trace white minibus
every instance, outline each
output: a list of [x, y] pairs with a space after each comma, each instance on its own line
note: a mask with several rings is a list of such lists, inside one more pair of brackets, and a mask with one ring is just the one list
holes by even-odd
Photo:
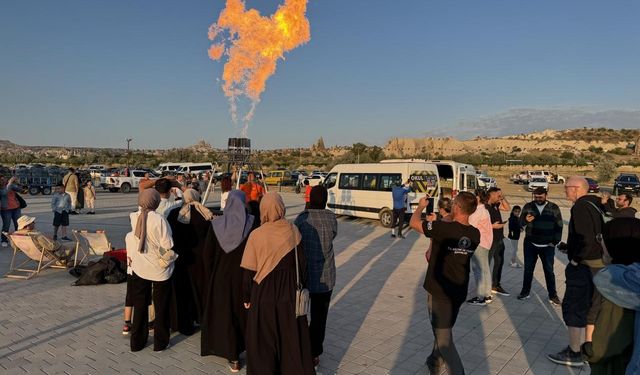
[[433, 163], [419, 162], [406, 162], [394, 162], [359, 164], [344, 164], [336, 165], [325, 178], [324, 184], [328, 191], [328, 199], [327, 208], [337, 214], [364, 218], [379, 219], [383, 227], [390, 227], [392, 223], [392, 210], [393, 206], [392, 189], [398, 183], [403, 184], [409, 180], [412, 188], [408, 198], [408, 213], [412, 213], [420, 198], [427, 194], [431, 197], [430, 202], [431, 208], [439, 197], [439, 180], [437, 167]]

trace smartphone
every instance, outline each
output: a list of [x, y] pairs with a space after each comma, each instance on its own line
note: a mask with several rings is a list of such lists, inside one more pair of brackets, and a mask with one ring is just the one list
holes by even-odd
[[435, 212], [435, 198], [431, 197], [430, 197], [426, 200], [428, 200], [428, 204], [425, 210], [426, 214], [426, 215], [430, 215], [431, 213]]

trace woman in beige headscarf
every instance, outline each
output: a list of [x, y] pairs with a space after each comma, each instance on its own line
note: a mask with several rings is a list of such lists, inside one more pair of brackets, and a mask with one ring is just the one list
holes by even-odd
[[192, 189], [186, 189], [183, 193], [183, 205], [170, 211], [167, 219], [172, 230], [174, 243], [174, 251], [179, 255], [172, 280], [174, 293], [172, 308], [172, 329], [189, 336], [195, 332], [194, 322], [200, 323], [202, 312], [202, 291], [204, 283], [204, 272], [202, 258], [202, 248], [213, 216], [210, 210], [200, 203], [200, 194]]
[[295, 318], [296, 273], [295, 252], [297, 251], [301, 283], [306, 283], [306, 263], [301, 243], [301, 236], [296, 226], [285, 220], [285, 207], [280, 195], [276, 193], [267, 193], [260, 202], [260, 212], [261, 226], [252, 232], [247, 242], [241, 265], [245, 270], [244, 304], [248, 311], [246, 334], [247, 364], [247, 374], [252, 375], [270, 374], [297, 375], [315, 374], [312, 360], [308, 326], [306, 316]]

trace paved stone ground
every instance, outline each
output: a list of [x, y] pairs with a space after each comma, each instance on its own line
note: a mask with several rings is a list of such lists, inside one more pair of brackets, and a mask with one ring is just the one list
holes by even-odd
[[[199, 356], [199, 333], [189, 337], [173, 334], [171, 349], [155, 354], [150, 347], [138, 353], [129, 353], [128, 340], [121, 335], [122, 317], [125, 284], [75, 287], [69, 285], [75, 280], [63, 270], [46, 270], [40, 276], [28, 281], [0, 278], [0, 374], [104, 374], [121, 373], [144, 374], [228, 374], [224, 359]], [[337, 282], [329, 315], [325, 349], [318, 374], [426, 374], [424, 362], [431, 349], [433, 339], [425, 310], [425, 293], [421, 286], [426, 268], [424, 256], [428, 241], [412, 232], [403, 240], [391, 240], [388, 232], [375, 221], [341, 218], [339, 222], [339, 234], [336, 240]], [[566, 345], [566, 330], [562, 322], [560, 309], [548, 304], [541, 267], [537, 267], [531, 299], [523, 302], [514, 298], [521, 286], [522, 270], [505, 266], [502, 285], [514, 294], [510, 297], [497, 297], [494, 303], [486, 307], [463, 306], [454, 332], [455, 340], [468, 374], [589, 374], [588, 369], [573, 369], [555, 365], [546, 359], [546, 354], [560, 350]], [[134, 209], [136, 196], [99, 192], [98, 197], [98, 215], [71, 216], [73, 229], [105, 229], [116, 247], [122, 247], [124, 235], [129, 229], [127, 214]], [[24, 212], [37, 217], [39, 229], [50, 233], [49, 197], [27, 197], [29, 206]], [[293, 218], [303, 208], [301, 196], [285, 192], [289, 218]], [[560, 296], [564, 291], [564, 257], [560, 253], [555, 268]], [[11, 255], [9, 249], [0, 249], [0, 274], [7, 271]], [[563, 213], [568, 220], [568, 203], [563, 200], [556, 200], [563, 208]], [[524, 194], [511, 202], [522, 204], [526, 198]]]

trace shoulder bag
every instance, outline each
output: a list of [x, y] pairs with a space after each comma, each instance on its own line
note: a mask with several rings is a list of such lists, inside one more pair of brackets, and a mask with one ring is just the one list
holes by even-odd
[[27, 204], [25, 200], [17, 193], [15, 193], [16, 199], [18, 200], [20, 209], [23, 209], [27, 207]]
[[296, 317], [305, 316], [309, 313], [310, 299], [309, 293], [308, 289], [304, 288], [303, 287], [300, 281], [299, 270], [299, 265], [297, 251], [297, 245], [294, 249], [295, 254], [296, 272], [296, 302], [295, 309]]

